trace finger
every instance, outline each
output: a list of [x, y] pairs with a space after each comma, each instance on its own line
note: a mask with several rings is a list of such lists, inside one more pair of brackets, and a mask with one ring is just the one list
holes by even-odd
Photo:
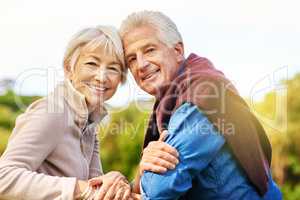
[[116, 194], [114, 198], [114, 200], [122, 200], [123, 196], [125, 192], [125, 187], [123, 187], [119, 189]]
[[141, 200], [142, 199], [140, 194], [132, 193], [131, 194], [131, 198], [134, 200]]
[[141, 172], [143, 173], [145, 171], [150, 171], [156, 173], [161, 173], [159, 174], [167, 172], [167, 169], [163, 167], [156, 165], [155, 165], [151, 163], [147, 163], [143, 162], [142, 164], [141, 162]]
[[169, 153], [165, 152], [166, 151], [156, 150], [152, 150], [154, 151], [149, 151], [144, 154], [143, 155], [142, 160], [149, 160], [149, 158], [156, 157], [164, 160], [173, 164], [173, 165], [177, 165], [179, 162], [178, 158]]
[[161, 142], [165, 141], [166, 138], [168, 134], [168, 130], [163, 130], [165, 131], [161, 131], [163, 132], [161, 133], [159, 138], [158, 141], [163, 141]]
[[156, 141], [157, 142], [153, 142], [151, 146], [150, 145], [146, 147], [143, 151], [143, 155], [145, 154], [147, 154], [145, 155], [150, 154], [154, 151], [163, 151], [172, 155], [176, 157], [176, 158], [179, 157], [178, 151], [176, 150], [177, 149], [168, 144], [164, 142], [160, 142]]
[[154, 142], [150, 142], [148, 146], [143, 150], [143, 154], [147, 154], [147, 153], [152, 151], [155, 150], [161, 150], [171, 154], [176, 157], [179, 157], [178, 151], [176, 150], [177, 149], [168, 144], [164, 142], [158, 141], [152, 141]]
[[130, 187], [126, 188], [126, 189], [122, 200], [128, 200], [130, 198], [131, 190], [130, 186], [128, 185]]
[[114, 200], [128, 200], [130, 196], [131, 190], [130, 185], [125, 182], [123, 182], [121, 181], [119, 185], [119, 188], [115, 196]]
[[169, 169], [173, 169], [177, 166], [176, 165], [172, 163], [160, 158], [156, 156], [150, 156], [142, 160], [142, 162], [149, 163], [153, 164], [154, 165]]
[[103, 184], [100, 188], [95, 195], [95, 199], [98, 200], [103, 200], [105, 196], [105, 195], [109, 189], [109, 185], [105, 184]]
[[164, 142], [159, 142], [157, 145], [157, 149], [159, 149], [166, 152], [171, 154], [176, 157], [179, 157], [179, 154], [177, 150], [175, 150], [177, 149], [168, 144]]
[[110, 188], [112, 184], [113, 183], [106, 183], [102, 184], [102, 185], [95, 196], [96, 198], [94, 199], [99, 200], [103, 200], [105, 196]]
[[100, 176], [98, 177], [93, 178], [89, 180], [88, 179], [88, 184], [93, 187], [97, 185], [101, 185], [103, 182], [102, 177]]
[[105, 196], [104, 195], [104, 200], [113, 200], [118, 190], [117, 189], [121, 186], [119, 185], [123, 182], [119, 182], [121, 181], [123, 177], [118, 177], [111, 186], [108, 190]]

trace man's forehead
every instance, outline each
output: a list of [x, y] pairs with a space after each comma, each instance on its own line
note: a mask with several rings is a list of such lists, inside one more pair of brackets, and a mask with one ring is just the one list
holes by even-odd
[[154, 45], [158, 42], [153, 38], [139, 38], [141, 39], [137, 39], [133, 41], [129, 42], [126, 44], [124, 44], [125, 54], [133, 53], [133, 52], [144, 49], [145, 48], [152, 45]]
[[157, 36], [156, 31], [152, 28], [148, 26], [142, 26], [144, 27], [139, 27], [132, 30], [127, 33], [123, 38], [123, 42], [125, 50], [125, 51], [129, 51], [132, 47], [142, 47], [148, 44], [153, 42], [154, 44], [157, 39]]

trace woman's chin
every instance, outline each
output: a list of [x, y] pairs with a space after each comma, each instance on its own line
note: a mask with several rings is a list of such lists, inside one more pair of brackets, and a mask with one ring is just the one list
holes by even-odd
[[87, 101], [87, 105], [88, 103], [89, 110], [95, 110], [97, 108], [102, 107], [103, 104], [105, 100], [104, 99], [100, 99], [101, 98], [94, 100], [95, 99]]

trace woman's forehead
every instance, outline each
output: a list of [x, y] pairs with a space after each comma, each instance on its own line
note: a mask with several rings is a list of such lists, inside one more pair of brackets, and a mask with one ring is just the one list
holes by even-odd
[[108, 49], [101, 47], [103, 46], [99, 46], [96, 48], [92, 48], [94, 49], [88, 48], [83, 48], [80, 54], [80, 57], [86, 59], [92, 58], [97, 60], [100, 61], [105, 59], [106, 60], [110, 60], [119, 62], [119, 60], [115, 52], [113, 51], [109, 51]]

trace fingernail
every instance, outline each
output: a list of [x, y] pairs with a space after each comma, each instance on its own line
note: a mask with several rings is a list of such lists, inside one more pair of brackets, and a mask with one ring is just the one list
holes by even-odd
[[180, 162], [178, 161], [180, 160], [176, 159], [176, 165]]

